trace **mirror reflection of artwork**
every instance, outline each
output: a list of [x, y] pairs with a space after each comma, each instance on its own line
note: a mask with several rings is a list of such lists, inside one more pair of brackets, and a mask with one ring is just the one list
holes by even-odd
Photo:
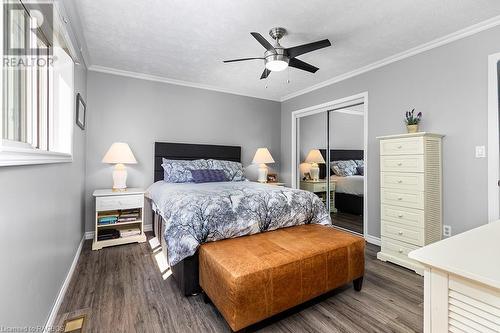
[[80, 93], [78, 93], [77, 96], [76, 107], [77, 111], [76, 118], [76, 124], [83, 130], [85, 130], [86, 114], [86, 105]]

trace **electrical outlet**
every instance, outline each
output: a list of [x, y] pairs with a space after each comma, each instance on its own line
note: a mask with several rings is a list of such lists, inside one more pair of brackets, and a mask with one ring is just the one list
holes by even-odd
[[451, 226], [449, 225], [443, 225], [443, 236], [446, 237], [451, 237]]
[[476, 146], [475, 149], [475, 157], [478, 158], [485, 158], [486, 156], [486, 151], [485, 146]]

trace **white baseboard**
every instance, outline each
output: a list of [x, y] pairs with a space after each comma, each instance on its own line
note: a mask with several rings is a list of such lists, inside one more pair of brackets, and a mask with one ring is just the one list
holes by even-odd
[[81, 240], [79, 245], [76, 251], [74, 258], [63, 283], [60, 289], [56, 299], [46, 322], [43, 332], [53, 332], [54, 319], [55, 320], [61, 304], [63, 300], [68, 287], [75, 270], [78, 260], [80, 256], [83, 245], [85, 239], [85, 235]]
[[378, 245], [376, 246], [381, 246], [381, 240], [380, 238], [369, 235], [367, 235], [364, 237], [367, 242], [371, 244]]
[[[87, 231], [89, 232], [85, 232], [85, 238], [86, 240], [95, 238], [94, 237], [94, 231]], [[145, 224], [144, 227], [144, 232], [148, 232], [153, 230], [152, 228], [152, 224]]]

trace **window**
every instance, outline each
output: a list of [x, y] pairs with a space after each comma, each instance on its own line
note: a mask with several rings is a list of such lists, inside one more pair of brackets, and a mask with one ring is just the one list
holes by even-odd
[[1, 17], [3, 59], [2, 63], [1, 98], [2, 113], [0, 119], [0, 166], [62, 162], [71, 161], [74, 106], [73, 73], [74, 63], [70, 55], [67, 35], [63, 29], [53, 3], [31, 4], [16, 0], [3, 4]]

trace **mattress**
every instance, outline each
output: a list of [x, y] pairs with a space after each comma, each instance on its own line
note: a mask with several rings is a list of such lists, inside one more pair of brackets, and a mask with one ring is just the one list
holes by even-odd
[[354, 195], [359, 196], [364, 196], [364, 176], [359, 175], [347, 176], [343, 177], [334, 175], [332, 175], [330, 179], [336, 181], [335, 192], [338, 193], [342, 193]]
[[321, 199], [312, 192], [246, 181], [207, 183], [167, 183], [159, 180], [148, 188], [147, 195], [153, 202], [157, 212], [162, 216], [164, 222], [163, 235], [167, 245], [168, 260], [171, 266], [188, 257], [192, 256], [202, 243], [243, 236], [298, 225], [315, 223], [325, 225], [331, 225], [331, 219]]

